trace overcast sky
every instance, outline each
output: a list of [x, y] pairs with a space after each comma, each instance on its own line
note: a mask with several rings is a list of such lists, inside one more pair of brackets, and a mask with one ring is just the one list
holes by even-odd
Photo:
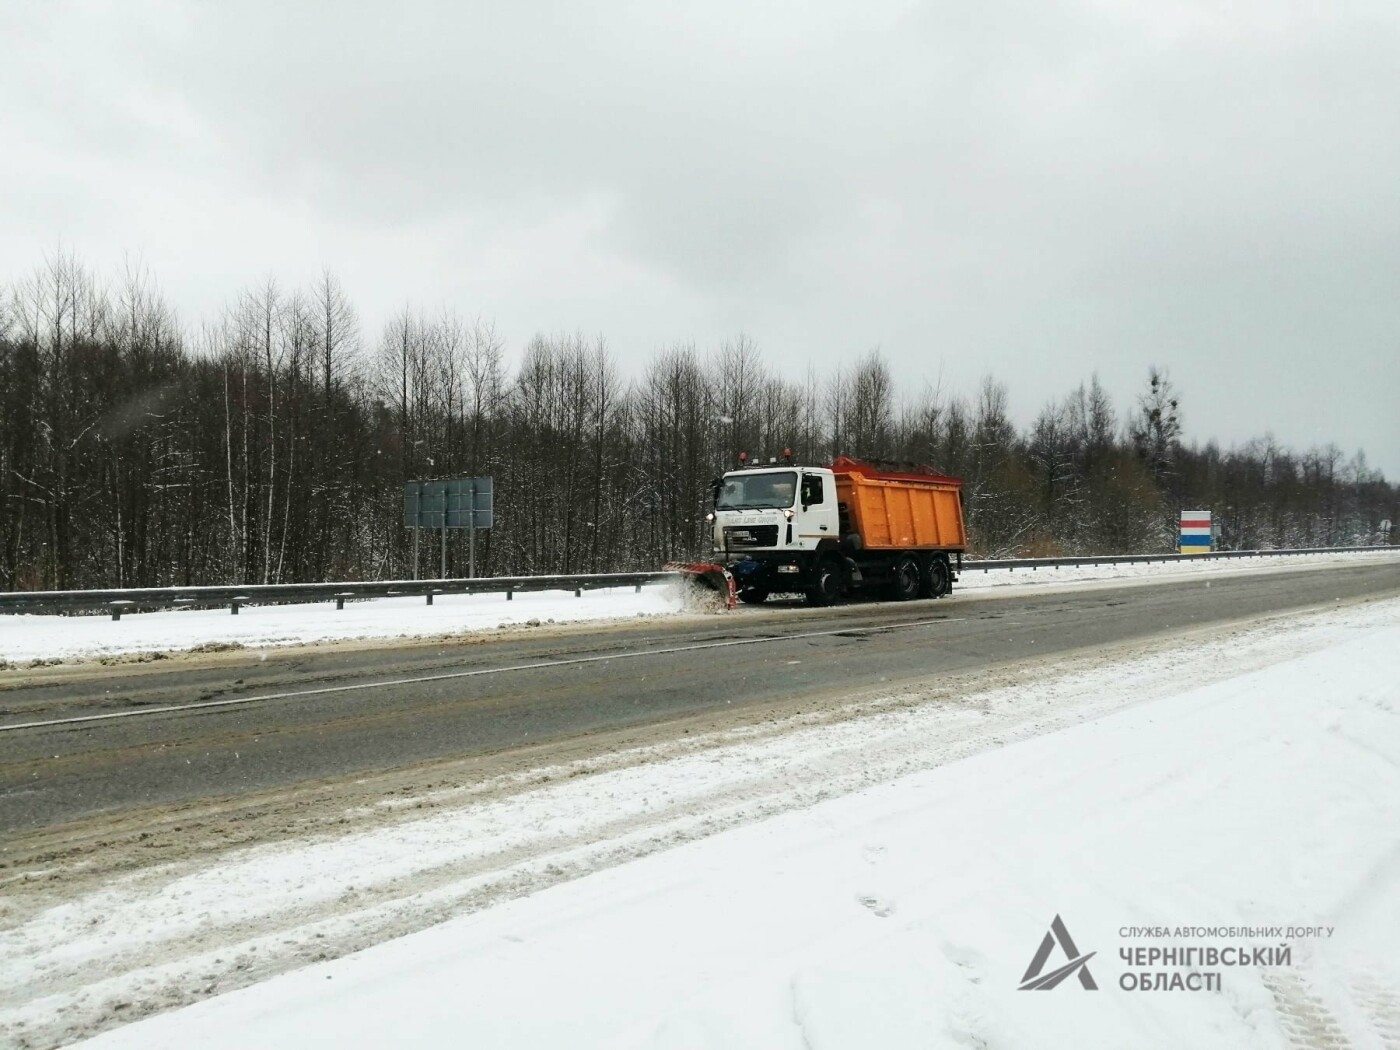
[[971, 394], [983, 373], [1006, 380], [1020, 422], [1097, 371], [1122, 408], [1142, 388], [1150, 365], [1166, 366], [1180, 393], [1188, 439], [1240, 442], [1269, 430], [1295, 448], [1332, 440], [1400, 477], [1400, 3], [902, 3], [447, 3], [9, 2], [0, 5], [0, 280], [23, 277], [60, 244], [99, 271], [116, 271], [125, 252], [143, 260], [187, 323], [214, 316], [229, 297], [270, 275], [292, 288], [331, 268], [356, 303], [368, 338], [403, 304], [493, 318], [513, 351], [537, 331], [602, 333], [629, 368], [677, 340], [708, 347], [744, 331], [777, 368], [831, 367], [879, 346], [903, 382]]

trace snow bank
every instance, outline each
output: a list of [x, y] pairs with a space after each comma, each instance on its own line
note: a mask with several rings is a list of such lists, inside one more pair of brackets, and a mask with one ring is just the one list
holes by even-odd
[[[236, 618], [226, 610], [171, 610], [126, 615], [117, 623], [106, 616], [0, 615], [0, 661], [18, 663], [186, 650], [208, 645], [274, 646], [335, 640], [421, 638], [489, 630], [528, 623], [598, 621], [677, 614], [688, 610], [677, 585], [646, 585], [639, 594], [630, 587], [586, 592], [578, 599], [570, 592], [521, 592], [508, 602], [504, 594], [440, 595], [430, 607], [420, 598], [391, 598], [352, 602], [338, 612], [331, 603], [244, 607]], [[965, 572], [955, 592], [1013, 594], [1052, 587], [1077, 587], [1281, 571], [1400, 559], [1400, 550], [1217, 561]], [[744, 606], [735, 613], [752, 616], [759, 610]]]
[[0, 615], [0, 659], [16, 663], [40, 659], [67, 659], [155, 651], [180, 651], [211, 644], [235, 644], [253, 648], [333, 640], [419, 638], [489, 630], [530, 623], [597, 621], [674, 614], [683, 609], [679, 588], [672, 583], [644, 586], [639, 594], [632, 587], [586, 590], [576, 599], [571, 591], [517, 592], [509, 602], [504, 594], [438, 595], [430, 607], [422, 597], [400, 597], [348, 602], [339, 612], [331, 602], [290, 605], [244, 606], [236, 617], [226, 609], [185, 609], [126, 614], [114, 623], [108, 616]]
[[[1189, 1047], [1380, 1046], [1400, 1028], [1400, 970], [1392, 943], [1400, 925], [1400, 601], [1342, 613], [1289, 618], [1218, 644], [1038, 685], [1035, 680], [962, 706], [929, 704], [743, 744], [713, 761], [736, 767], [776, 763], [801, 785], [805, 758], [845, 753], [848, 773], [902, 740], [912, 762], [929, 731], [998, 719], [1025, 739], [613, 867], [348, 956], [103, 1034], [91, 1047], [411, 1046], [612, 1047]], [[1219, 992], [1123, 991], [1123, 947], [1273, 947], [1290, 943], [1291, 965], [1191, 967], [1221, 974]], [[1061, 915], [1099, 988], [1088, 992], [1073, 979], [1040, 994], [1017, 989], [1054, 916]], [[582, 790], [623, 803], [685, 790], [693, 765], [652, 765], [638, 785], [596, 777]], [[1123, 934], [1130, 927], [1332, 927], [1332, 936], [1206, 936], [1161, 940]], [[295, 869], [299, 857], [284, 851], [263, 868]], [[1087, 720], [1035, 736], [1066, 712]]]

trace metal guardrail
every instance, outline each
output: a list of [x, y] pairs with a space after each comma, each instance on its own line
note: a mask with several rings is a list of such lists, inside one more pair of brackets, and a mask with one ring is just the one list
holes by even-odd
[[678, 574], [671, 572], [632, 573], [424, 580], [228, 586], [205, 586], [65, 591], [0, 592], [0, 613], [75, 611], [101, 609], [110, 611], [115, 621], [124, 613], [153, 608], [227, 606], [235, 616], [242, 605], [335, 601], [337, 609], [343, 609], [345, 601], [370, 598], [420, 596], [431, 606], [436, 595], [504, 592], [510, 601], [516, 591], [571, 590], [579, 597], [586, 590], [632, 585], [639, 591], [643, 584], [672, 579]]
[[[228, 607], [235, 616], [242, 605], [334, 601], [340, 610], [348, 600], [390, 597], [421, 596], [430, 605], [437, 594], [505, 593], [509, 601], [517, 591], [572, 590], [577, 597], [587, 590], [633, 585], [638, 592], [643, 585], [677, 578], [678, 572], [662, 572], [504, 577], [432, 580], [148, 588], [93, 590], [0, 592], [0, 613], [105, 610], [117, 621], [124, 612], [173, 607]], [[1052, 558], [963, 560], [961, 571], [1027, 568], [1031, 569], [1082, 566], [1379, 551], [1400, 551], [1400, 546], [1371, 546], [1211, 552], [1204, 554], [1146, 554]]]

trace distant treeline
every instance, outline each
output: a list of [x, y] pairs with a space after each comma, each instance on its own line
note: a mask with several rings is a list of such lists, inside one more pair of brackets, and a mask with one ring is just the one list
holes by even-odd
[[[409, 478], [493, 475], [497, 525], [478, 542], [479, 571], [488, 575], [640, 570], [705, 553], [709, 482], [743, 450], [763, 458], [790, 447], [800, 462], [819, 463], [839, 452], [877, 460], [925, 462], [966, 479], [965, 506], [974, 551], [985, 556], [1116, 553], [1172, 550], [1179, 509], [1211, 508], [1230, 548], [1396, 543], [1398, 488], [1333, 445], [1297, 454], [1266, 437], [1230, 450], [1181, 442], [1182, 409], [1167, 377], [1152, 371], [1134, 405], [1114, 406], [1094, 377], [1052, 403], [1022, 432], [1008, 418], [1006, 387], [989, 377], [970, 398], [931, 388], [920, 376], [897, 373], [874, 351], [827, 375], [790, 361], [779, 371], [743, 336], [707, 352], [682, 344], [659, 350], [638, 375], [624, 375], [602, 338], [536, 336], [512, 368], [490, 323], [405, 311], [370, 339], [362, 335], [352, 305], [333, 276], [290, 294], [270, 283], [239, 296], [218, 321], [187, 330], [141, 273], [102, 286], [73, 258], [60, 256], [0, 293], [0, 590], [412, 577], [412, 534], [402, 526], [402, 483]], [[465, 574], [466, 536], [450, 535], [450, 573]], [[437, 539], [424, 537], [423, 575], [437, 572]]]

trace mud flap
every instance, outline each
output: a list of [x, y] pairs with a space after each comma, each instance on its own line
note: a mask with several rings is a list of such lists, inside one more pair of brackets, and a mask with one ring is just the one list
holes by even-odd
[[737, 604], [737, 594], [735, 582], [731, 573], [723, 566], [711, 563], [667, 563], [662, 570], [682, 574], [693, 586], [716, 593], [724, 599], [726, 609], [733, 610]]

